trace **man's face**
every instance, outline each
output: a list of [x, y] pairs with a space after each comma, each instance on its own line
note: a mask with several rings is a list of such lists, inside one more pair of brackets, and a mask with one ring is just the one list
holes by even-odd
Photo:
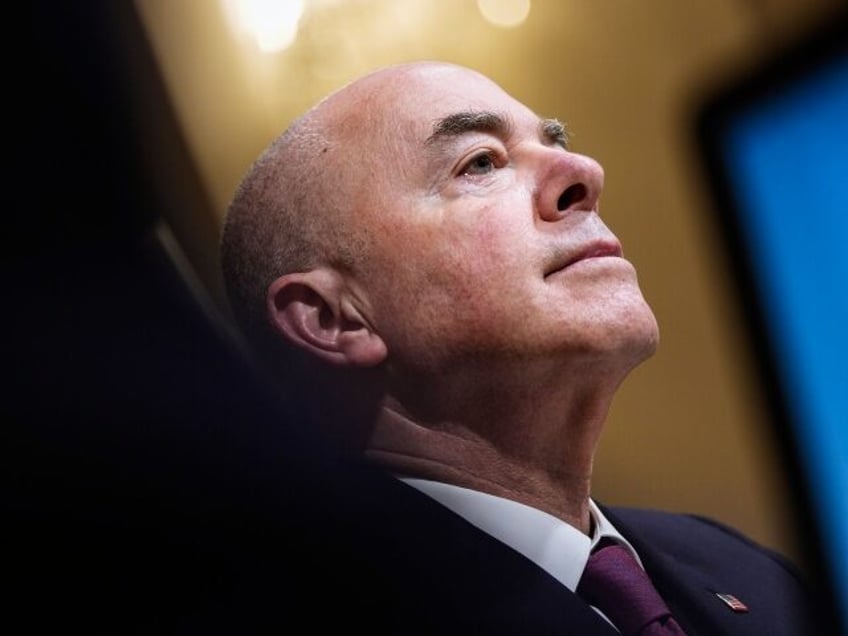
[[603, 170], [593, 159], [566, 151], [556, 122], [543, 120], [489, 80], [467, 69], [433, 64], [397, 73], [390, 79], [363, 90], [350, 121], [353, 139], [350, 160], [356, 165], [338, 185], [351, 188], [352, 223], [366, 236], [363, 261], [351, 273], [353, 284], [366, 301], [370, 323], [388, 346], [390, 367], [428, 373], [503, 360], [583, 361], [598, 356], [621, 355], [633, 357], [633, 365], [652, 353], [657, 339], [656, 323], [639, 290], [634, 267], [621, 257], [620, 243], [598, 216], [598, 201], [603, 184]]

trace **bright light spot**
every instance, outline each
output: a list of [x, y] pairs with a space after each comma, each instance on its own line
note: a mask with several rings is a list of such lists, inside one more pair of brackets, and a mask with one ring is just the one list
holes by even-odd
[[530, 0], [477, 0], [478, 8], [485, 19], [496, 26], [505, 27], [514, 27], [523, 23], [526, 19], [530, 10]]
[[304, 9], [304, 0], [222, 0], [226, 13], [238, 31], [247, 33], [254, 39], [261, 50], [270, 53], [281, 51], [293, 43], [296, 38], [300, 19]]

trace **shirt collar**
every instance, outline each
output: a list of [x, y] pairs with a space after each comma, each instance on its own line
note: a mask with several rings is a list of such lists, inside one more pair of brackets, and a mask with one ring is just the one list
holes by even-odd
[[576, 588], [591, 551], [601, 539], [608, 538], [623, 544], [640, 563], [638, 555], [630, 544], [616, 529], [591, 499], [589, 503], [592, 520], [593, 536], [589, 537], [574, 527], [548, 513], [508, 499], [441, 482], [415, 478], [401, 477], [402, 481], [429, 496], [480, 529], [509, 546], [535, 563], [573, 592]]

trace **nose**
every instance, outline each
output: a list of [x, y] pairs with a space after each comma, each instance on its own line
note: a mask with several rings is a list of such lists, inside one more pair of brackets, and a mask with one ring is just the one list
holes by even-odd
[[573, 211], [597, 211], [604, 180], [603, 168], [598, 162], [584, 155], [552, 149], [541, 171], [540, 180], [537, 186], [537, 210], [541, 219], [547, 221], [556, 221]]

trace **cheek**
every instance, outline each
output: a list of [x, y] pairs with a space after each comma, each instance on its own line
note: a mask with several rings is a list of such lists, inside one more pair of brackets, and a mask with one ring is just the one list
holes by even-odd
[[489, 316], [524, 287], [521, 282], [526, 274], [528, 262], [525, 249], [527, 241], [510, 221], [482, 211], [480, 218], [473, 223], [454, 223], [433, 240], [441, 246], [437, 254], [433, 254], [433, 262], [439, 264], [431, 269], [429, 279], [445, 302], [456, 307], [465, 313], [482, 318]]
[[423, 233], [397, 240], [390, 254], [385, 254], [380, 263], [374, 263], [372, 284], [375, 291], [375, 317], [378, 329], [396, 354], [419, 356], [434, 354], [439, 350], [461, 347], [491, 329], [491, 324], [502, 319], [499, 304], [513, 295], [505, 289], [510, 277], [515, 275], [505, 253], [508, 244], [492, 228], [469, 234], [458, 231]]
[[516, 219], [492, 215], [476, 228], [474, 249], [476, 257], [468, 259], [475, 279], [495, 294], [502, 295], [507, 292], [514, 295], [527, 290], [534, 274], [534, 253], [533, 248], [535, 237], [532, 226], [519, 224]]
[[465, 347], [475, 340], [486, 340], [494, 332], [517, 327], [523, 316], [520, 306], [526, 305], [533, 286], [528, 278], [531, 271], [532, 219], [522, 224], [522, 214], [526, 214], [526, 206], [502, 196], [496, 205], [474, 205], [465, 198], [461, 206], [419, 211], [421, 217], [432, 221], [411, 226], [398, 222], [393, 225], [384, 222], [379, 229], [382, 239], [369, 260], [366, 281], [371, 294], [375, 326], [394, 353], [405, 358]]

